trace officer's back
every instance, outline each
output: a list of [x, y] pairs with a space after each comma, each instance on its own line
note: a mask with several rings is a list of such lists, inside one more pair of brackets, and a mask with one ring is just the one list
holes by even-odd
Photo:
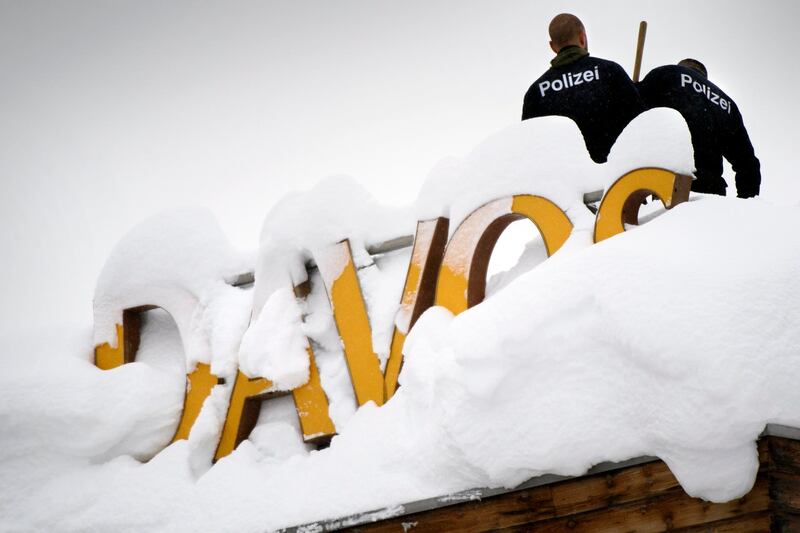
[[722, 176], [722, 156], [731, 163], [735, 172], [738, 197], [749, 197], [758, 195], [760, 187], [760, 164], [755, 154], [737, 106], [727, 94], [707, 79], [705, 67], [696, 60], [687, 59], [676, 65], [667, 65], [654, 69], [637, 85], [646, 107], [670, 107], [680, 112], [686, 121], [690, 131], [695, 154], [696, 178], [692, 186], [693, 191], [725, 195], [727, 186]]
[[584, 137], [587, 148], [593, 160], [599, 163], [605, 162], [611, 147], [623, 129], [642, 109], [642, 103], [634, 85], [624, 70], [617, 63], [589, 56], [587, 38], [583, 25], [576, 16], [568, 14], [561, 14], [554, 18], [550, 25], [551, 47], [557, 55], [551, 62], [552, 67], [531, 86], [525, 96], [521, 120], [542, 116], [555, 115], [565, 116], [575, 121]]

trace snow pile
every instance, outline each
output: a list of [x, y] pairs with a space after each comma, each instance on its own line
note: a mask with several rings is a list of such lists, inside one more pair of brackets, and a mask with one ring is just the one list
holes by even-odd
[[249, 259], [231, 246], [212, 214], [204, 209], [181, 209], [155, 215], [138, 226], [121, 239], [108, 258], [97, 283], [94, 299], [95, 344], [109, 343], [113, 346], [117, 345], [115, 325], [122, 323], [123, 310], [150, 305], [158, 306], [170, 314], [178, 326], [187, 358], [186, 368], [191, 371], [197, 362], [211, 363], [213, 372], [229, 375], [237, 363], [239, 342], [248, 322], [250, 313], [250, 294], [227, 284], [238, 275], [253, 270]]
[[447, 158], [433, 170], [423, 187], [416, 202], [416, 215], [422, 220], [448, 215], [451, 220], [451, 232], [465, 216], [488, 201], [516, 194], [534, 194], [548, 198], [572, 216], [571, 208], [582, 205], [583, 194], [607, 187], [626, 172], [643, 167], [659, 167], [688, 175], [692, 174], [694, 164], [689, 131], [685, 121], [677, 111], [665, 108], [657, 108], [639, 115], [624, 130], [613, 147], [606, 164], [598, 165], [591, 160], [580, 132], [572, 119], [556, 116], [542, 117], [512, 125], [491, 136], [463, 158]]
[[137, 358], [140, 362], [125, 365], [110, 372], [103, 372], [87, 361], [93, 352], [91, 328], [41, 327], [35, 336], [25, 331], [17, 337], [0, 338], [0, 351], [6, 371], [0, 375], [0, 442], [3, 452], [0, 456], [0, 483], [4, 488], [0, 497], [1, 529], [5, 531], [51, 531], [68, 529], [69, 513], [57, 504], [62, 496], [42, 498], [42, 491], [65, 495], [78, 494], [87, 501], [113, 491], [112, 486], [94, 479], [99, 493], [89, 493], [90, 486], [74, 483], [82, 473], [110, 472], [107, 465], [118, 463], [140, 464], [138, 460], [148, 460], [170, 442], [183, 406], [185, 365], [180, 338], [172, 320], [164, 313], [154, 312], [142, 324], [142, 339]]
[[[241, 344], [239, 358], [242, 371], [249, 375], [265, 377], [273, 382], [273, 390], [288, 390], [304, 383], [309, 375], [307, 347], [312, 347], [322, 383], [328, 396], [331, 417], [337, 427], [344, 427], [356, 409], [348, 372], [321, 274], [328, 274], [328, 283], [341, 272], [347, 260], [340, 249], [332, 246], [348, 238], [353, 259], [359, 270], [364, 295], [370, 315], [375, 349], [384, 364], [388, 356], [392, 323], [404, 276], [402, 255], [391, 260], [391, 279], [387, 280], [366, 248], [400, 236], [414, 234], [414, 222], [409, 209], [382, 206], [359, 184], [347, 176], [327, 178], [308, 191], [287, 196], [270, 211], [263, 224], [255, 272], [255, 283], [252, 306], [253, 318]], [[293, 298], [293, 288], [310, 281], [311, 293], [300, 304]], [[312, 270], [310, 276], [306, 265], [320, 265]]]
[[270, 212], [265, 219], [260, 238], [258, 260], [255, 273], [257, 281], [254, 299], [254, 309], [258, 313], [274, 290], [284, 287], [287, 282], [290, 287], [304, 282], [307, 278], [305, 264], [334, 244], [344, 239], [349, 239], [354, 258], [359, 266], [370, 261], [366, 247], [400, 236], [413, 234], [415, 221], [408, 209], [396, 208], [380, 205], [368, 191], [349, 176], [334, 176], [321, 181], [311, 190], [286, 196]]
[[[681, 116], [674, 110], [663, 108], [643, 113], [625, 129], [605, 166], [591, 161], [576, 123], [564, 117], [544, 117], [512, 125], [487, 139], [462, 159], [450, 158], [433, 170], [412, 209], [389, 208], [379, 205], [367, 191], [349, 177], [330, 177], [309, 191], [288, 196], [267, 215], [261, 233], [253, 303], [254, 317], [238, 355], [243, 369], [249, 375], [261, 375], [274, 381], [279, 389], [309, 373], [300, 338], [305, 334], [334, 357], [323, 356], [323, 367], [342, 354], [326, 300], [321, 299], [322, 308], [306, 305], [305, 314], [316, 314], [325, 325], [312, 332], [298, 321], [281, 325], [292, 329], [292, 334], [274, 332], [276, 321], [261, 319], [261, 313], [285, 301], [281, 292], [307, 281], [307, 263], [316, 263], [328, 288], [347, 262], [342, 249], [331, 246], [347, 237], [358, 269], [373, 329], [373, 344], [383, 366], [387, 358], [407, 258], [392, 264], [393, 284], [377, 268], [366, 247], [403, 235], [414, 234], [411, 212], [420, 220], [449, 215], [451, 234], [466, 215], [488, 201], [521, 193], [542, 195], [558, 203], [578, 226], [594, 223], [582, 204], [583, 193], [605, 188], [626, 172], [648, 164], [690, 174], [693, 164], [689, 130]], [[345, 402], [349, 386], [345, 379], [329, 379], [335, 403]], [[297, 338], [294, 349], [267, 340], [288, 337]], [[322, 370], [324, 384], [328, 368]], [[269, 305], [272, 298], [283, 301]]]
[[[800, 226], [800, 210], [753, 200], [702, 197], [666, 212], [655, 209], [648, 223], [596, 245], [591, 244], [593, 217], [580, 202], [582, 193], [606, 187], [628, 170], [648, 164], [688, 173], [692, 165], [688, 129], [673, 111], [655, 110], [638, 117], [621, 136], [605, 166], [591, 163], [575, 125], [556, 117], [520, 123], [490, 138], [465, 157], [437, 167], [412, 210], [424, 218], [450, 215], [452, 228], [476, 207], [514, 193], [539, 194], [564, 207], [575, 227], [570, 238], [555, 256], [543, 261], [539, 244], [530, 245], [516, 267], [499, 277], [485, 302], [455, 317], [442, 308], [428, 309], [408, 335], [399, 391], [381, 408], [368, 404], [357, 410], [323, 282], [343, 261], [329, 246], [349, 237], [370, 319], [375, 352], [385, 359], [411, 250], [369, 256], [367, 247], [414, 231], [411, 210], [385, 210], [351, 180], [330, 180], [279, 205], [265, 220], [252, 295], [225, 283], [248, 263], [230, 247], [211, 217], [195, 210], [157, 216], [127, 235], [110, 257], [96, 292], [96, 342], [112, 341], [123, 309], [156, 303], [176, 319], [161, 313], [145, 320], [138, 362], [104, 373], [89, 364], [92, 342], [56, 334], [36, 344], [3, 338], [0, 354], [29, 352], [25, 365], [0, 376], [0, 417], [4, 454], [0, 461], [0, 515], [11, 530], [218, 531], [262, 531], [381, 508], [398, 513], [403, 503], [482, 486], [511, 486], [543, 472], [578, 475], [596, 463], [654, 454], [665, 460], [689, 493], [718, 501], [739, 497], [752, 485], [757, 467], [755, 440], [767, 422], [800, 426], [800, 277], [800, 235], [782, 229]], [[230, 373], [238, 355], [242, 370], [274, 380], [277, 388], [290, 388], [307, 378], [306, 346], [313, 348], [338, 434], [326, 450], [311, 450], [301, 441], [291, 397], [267, 401], [254, 432], [232, 454], [207, 469], [231, 384], [214, 389], [188, 440], [171, 444], [146, 463], [140, 463], [169, 442], [180, 414], [187, 361], [206, 360]], [[292, 288], [308, 280], [311, 292], [301, 302]], [[67, 348], [81, 357], [56, 358], [49, 354]], [[252, 298], [254, 317], [245, 334]]]
[[401, 380], [403, 397], [412, 411], [427, 414], [465, 463], [485, 476], [485, 484], [512, 486], [546, 471], [576, 476], [600, 461], [654, 454], [666, 461], [688, 493], [721, 502], [743, 495], [752, 485], [758, 465], [755, 440], [767, 422], [800, 425], [800, 349], [800, 281], [796, 275], [800, 259], [800, 237], [774, 231], [800, 223], [800, 212], [753, 201], [710, 198], [680, 206], [644, 226], [600, 244], [559, 253], [482, 304], [454, 318], [439, 308], [430, 311], [420, 320], [406, 343], [407, 361]]
[[[479, 305], [454, 318], [441, 308], [430, 309], [411, 331], [399, 392], [382, 408], [367, 405], [356, 412], [326, 450], [309, 453], [295, 447], [289, 454], [264, 453], [262, 439], [286, 436], [273, 430], [260, 430], [197, 480], [190, 469], [186, 443], [176, 443], [144, 465], [123, 457], [104, 464], [41, 462], [50, 477], [28, 486], [3, 515], [22, 529], [59, 522], [64, 530], [87, 529], [194, 531], [260, 531], [394, 505], [478, 486], [512, 486], [532, 475], [548, 472], [578, 475], [597, 462], [654, 454], [666, 460], [689, 493], [720, 501], [743, 495], [752, 484], [757, 467], [755, 440], [766, 423], [800, 425], [800, 391], [796, 386], [800, 364], [800, 279], [795, 275], [800, 258], [800, 235], [775, 229], [800, 225], [800, 211], [751, 200], [707, 198], [677, 207], [645, 225], [596, 245], [589, 245], [579, 230], [562, 250]], [[24, 419], [15, 424], [15, 434], [27, 430]], [[47, 438], [56, 439], [59, 428], [50, 426]], [[10, 399], [16, 406], [25, 396]], [[42, 508], [42, 501], [59, 502]]]
[[249, 442], [210, 471], [190, 493], [196, 503], [180, 506], [175, 522], [181, 530], [204, 529], [250, 530], [265, 529], [395, 505], [478, 486], [513, 486], [529, 477], [547, 472], [578, 475], [597, 462], [655, 454], [667, 461], [688, 493], [720, 502], [743, 495], [752, 485], [757, 468], [755, 440], [767, 422], [800, 425], [800, 391], [796, 386], [800, 364], [800, 281], [795, 274], [800, 257], [800, 236], [776, 234], [775, 229], [800, 224], [800, 211], [748, 200], [710, 198], [682, 205], [640, 228], [597, 245], [581, 245], [581, 238], [480, 305], [455, 317], [439, 307], [429, 310], [413, 329], [407, 345], [407, 359], [396, 396], [380, 409], [368, 405], [358, 411], [327, 450], [278, 462], [263, 460]]
[[273, 390], [290, 390], [305, 384], [309, 377], [308, 341], [302, 328], [302, 312], [295, 295], [289, 287], [276, 290], [269, 298], [256, 321], [252, 323], [244, 335], [240, 349], [240, 369], [249, 376], [265, 376], [273, 382]]

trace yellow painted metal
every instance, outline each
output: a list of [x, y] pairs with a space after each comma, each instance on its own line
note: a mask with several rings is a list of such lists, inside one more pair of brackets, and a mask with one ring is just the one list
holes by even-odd
[[[172, 441], [187, 439], [193, 425], [197, 418], [204, 402], [213, 388], [218, 382], [217, 376], [211, 374], [209, 365], [200, 363], [194, 371], [187, 376], [187, 389], [184, 401], [184, 405], [178, 427]], [[132, 344], [126, 343], [124, 325], [116, 324], [117, 338], [117, 347], [113, 348], [107, 343], [95, 347], [95, 363], [99, 368], [106, 370], [122, 366], [126, 361], [125, 346], [129, 344], [135, 349], [138, 342]], [[134, 311], [128, 311], [126, 324], [134, 330], [138, 329], [139, 320]], [[137, 354], [129, 353], [127, 358], [132, 362]], [[133, 334], [138, 335], [138, 331]]]
[[512, 203], [512, 212], [526, 217], [536, 225], [542, 236], [545, 244], [548, 256], [554, 254], [564, 243], [572, 232], [573, 225], [563, 210], [554, 203], [542, 197], [531, 195], [514, 195]]
[[[251, 378], [242, 372], [238, 371], [230, 399], [227, 413], [219, 443], [215, 455], [215, 461], [231, 453], [242, 440], [246, 439], [256, 422], [259, 414], [262, 402], [270, 397], [284, 396], [283, 392], [269, 393], [272, 382], [263, 378]], [[315, 362], [312, 349], [308, 347], [310, 371], [309, 380], [306, 384], [293, 390], [292, 395], [299, 418], [304, 440], [308, 442], [335, 435], [335, 427], [329, 416], [329, 407], [327, 397], [321, 385], [319, 372]]]
[[380, 406], [384, 403], [384, 377], [380, 367], [379, 360], [373, 349], [370, 324], [349, 242], [345, 240], [335, 245], [330, 257], [342, 258], [346, 261], [340, 273], [330, 273], [322, 272], [328, 265], [321, 264], [320, 269], [326, 279], [327, 289], [335, 321], [343, 347], [358, 406], [371, 401]]
[[[442, 305], [457, 314], [482, 300], [485, 292], [486, 271], [493, 248], [502, 231], [513, 221], [526, 217], [536, 225], [542, 235], [549, 256], [556, 252], [572, 232], [571, 221], [558, 206], [544, 198], [531, 195], [516, 195], [491, 202], [474, 211], [462, 222], [445, 249], [448, 222], [444, 219], [419, 222], [401, 302], [405, 312], [410, 310], [408, 324], [409, 328], [423, 310], [433, 303]], [[371, 401], [381, 405], [396, 392], [405, 335], [395, 327], [386, 372], [382, 372], [372, 344], [372, 332], [349, 241], [334, 245], [332, 256], [342, 259], [340, 272], [323, 272], [334, 317], [341, 340], [358, 405]], [[656, 168], [634, 170], [620, 178], [609, 188], [600, 206], [595, 225], [595, 243], [625, 230], [624, 222], [635, 223], [641, 199], [647, 194], [656, 194], [668, 209], [687, 199], [691, 178]], [[250, 378], [239, 370], [234, 384], [226, 418], [214, 460], [228, 455], [249, 432], [258, 416], [260, 401], [278, 393], [270, 393], [271, 382], [263, 378]], [[322, 387], [313, 352], [309, 345], [310, 374], [308, 383], [292, 391], [305, 441], [334, 435], [336, 429], [329, 416], [327, 397]], [[139, 341], [139, 312], [152, 307], [147, 306], [126, 311], [122, 325], [116, 325], [117, 348], [106, 343], [95, 348], [95, 364], [103, 370], [113, 369], [133, 360]], [[184, 410], [173, 440], [187, 439], [205, 400], [219, 381], [207, 365], [201, 364], [189, 375]]]
[[113, 348], [108, 342], [95, 347], [95, 365], [102, 370], [109, 370], [123, 365], [125, 361], [124, 354], [124, 330], [121, 324], [116, 324], [117, 344], [117, 348]]
[[437, 286], [437, 290], [435, 304], [444, 307], [454, 314], [458, 314], [468, 309], [468, 274], [466, 270], [459, 270], [453, 269], [451, 264], [442, 265]]
[[209, 365], [202, 363], [198, 363], [196, 368], [188, 377], [187, 389], [181, 418], [178, 427], [172, 441], [188, 439], [189, 434], [197, 418], [206, 399], [210, 394], [213, 388], [219, 381], [217, 376], [211, 373]]
[[215, 461], [230, 454], [246, 435], [242, 435], [242, 424], [246, 406], [248, 400], [265, 392], [271, 386], [271, 382], [263, 378], [250, 378], [238, 370], [230, 400], [226, 418], [224, 423], [221, 437], [214, 457]]
[[[401, 300], [401, 312], [405, 314], [404, 318], [406, 330], [410, 330], [419, 315], [426, 309], [432, 305], [437, 273], [441, 262], [447, 235], [448, 220], [443, 218], [418, 222], [412, 251]], [[386, 401], [392, 397], [396, 391], [403, 358], [402, 352], [406, 335], [395, 326], [389, 356], [384, 374], [384, 384]]]
[[510, 198], [502, 198], [486, 204], [472, 212], [459, 226], [448, 243], [440, 271], [436, 292], [435, 304], [440, 305], [457, 314], [482, 301], [485, 293], [486, 273], [493, 248], [502, 231], [512, 222], [526, 217], [536, 225], [543, 237], [548, 255], [555, 253], [570, 235], [573, 225], [565, 213], [556, 204], [542, 197], [530, 195], [516, 195]]
[[387, 401], [393, 396], [397, 389], [399, 374], [402, 367], [403, 357], [402, 352], [406, 336], [402, 331], [395, 327], [393, 333], [391, 344], [389, 357], [384, 374], [384, 385], [385, 397]]
[[[304, 439], [308, 442], [335, 435], [335, 427], [330, 417], [327, 397], [322, 387], [318, 369], [315, 363], [313, 352], [308, 345], [310, 372], [309, 381], [292, 392]], [[221, 439], [215, 456], [215, 460], [231, 452], [241, 439], [245, 438], [249, 432], [248, 424], [256, 422], [248, 414], [257, 417], [261, 403], [252, 403], [247, 410], [247, 400], [264, 392], [272, 385], [267, 379], [249, 379], [242, 372], [238, 372]], [[173, 441], [187, 439], [207, 397], [219, 382], [218, 377], [210, 372], [210, 365], [199, 363], [194, 371], [187, 376], [187, 387], [182, 414]], [[118, 347], [114, 348], [107, 343], [95, 347], [95, 365], [104, 370], [120, 367], [127, 361], [133, 361], [138, 343], [139, 310], [130, 310], [125, 313], [124, 325], [116, 325]], [[129, 333], [132, 339], [126, 339], [124, 333]], [[131, 353], [125, 353], [126, 345]]]
[[332, 437], [336, 431], [333, 423], [329, 415], [329, 406], [327, 397], [322, 387], [319, 373], [312, 349], [308, 347], [310, 373], [308, 383], [292, 391], [304, 439], [307, 442], [324, 437]]
[[[403, 356], [402, 351], [406, 336], [401, 330], [395, 327], [393, 332], [393, 336], [390, 349], [390, 353], [384, 373], [384, 384], [386, 397], [387, 401], [394, 393], [397, 387], [397, 382], [402, 365]], [[412, 251], [412, 256], [410, 260], [405, 283], [401, 300], [401, 309], [408, 309], [413, 306], [417, 295], [422, 272], [422, 267], [421, 260], [425, 258], [417, 256]], [[418, 239], [415, 239], [414, 246], [416, 251]]]
[[690, 177], [659, 168], [640, 168], [627, 173], [614, 182], [603, 197], [596, 216], [594, 231], [594, 243], [599, 242], [625, 231], [624, 223], [636, 224], [639, 207], [642, 201], [647, 195], [654, 194], [659, 198], [667, 210], [687, 200], [691, 181]]

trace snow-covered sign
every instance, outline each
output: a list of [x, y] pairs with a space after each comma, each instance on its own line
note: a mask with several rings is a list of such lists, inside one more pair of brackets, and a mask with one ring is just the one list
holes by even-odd
[[[442, 162], [432, 173], [411, 209], [379, 207], [355, 182], [335, 178], [280, 202], [265, 219], [257, 257], [240, 254], [228, 245], [212, 218], [201, 212], [183, 211], [151, 219], [122, 240], [108, 262], [95, 291], [96, 360], [109, 383], [137, 365], [137, 343], [149, 354], [151, 331], [144, 309], [164, 309], [176, 323], [188, 376], [183, 408], [151, 416], [160, 438], [139, 439], [155, 400], [140, 407], [129, 441], [117, 431], [99, 457], [128, 453], [149, 461], [147, 471], [180, 470], [175, 487], [190, 500], [209, 498], [213, 505], [189, 505], [179, 519], [186, 524], [222, 524], [214, 510], [280, 498], [280, 509], [263, 504], [264, 514], [241, 516], [242, 527], [268, 529], [368, 510], [477, 487], [512, 486], [544, 471], [574, 476], [601, 462], [654, 454], [666, 460], [688, 492], [719, 500], [743, 494], [753, 479], [754, 440], [767, 422], [798, 425], [791, 344], [800, 340], [797, 311], [785, 301], [797, 296], [798, 238], [763, 239], [777, 228], [800, 224], [797, 211], [768, 209], [757, 200], [702, 199], [686, 203], [692, 159], [688, 128], [676, 112], [662, 109], [643, 113], [622, 133], [604, 166], [591, 162], [575, 125], [561, 116], [520, 123], [488, 139], [464, 158]], [[512, 269], [486, 280], [494, 243], [512, 221], [531, 220], [540, 233]], [[670, 212], [648, 205], [647, 224], [629, 232], [645, 196], [657, 195]], [[597, 214], [582, 203], [583, 192], [605, 189]], [[386, 242], [413, 233], [409, 247], [379, 246]], [[254, 272], [252, 286], [235, 286], [243, 271]], [[769, 326], [769, 308], [787, 310]], [[310, 443], [329, 440], [330, 448], [312, 451]]]
[[[379, 406], [384, 404], [396, 390], [406, 335], [420, 314], [433, 305], [442, 306], [455, 315], [484, 300], [487, 270], [492, 251], [503, 230], [513, 221], [527, 217], [539, 229], [548, 255], [555, 253], [570, 236], [573, 225], [566, 213], [552, 201], [538, 195], [518, 194], [510, 197], [493, 200], [467, 215], [447, 243], [449, 219], [443, 217], [419, 222], [408, 267], [401, 305], [385, 373], [372, 345], [372, 331], [349, 240], [321, 247], [313, 256], [323, 280], [344, 354], [358, 406], [371, 402]], [[263, 365], [267, 370], [255, 376], [238, 370], [235, 376], [226, 417], [214, 459], [228, 455], [250, 433], [256, 422], [260, 405], [252, 400], [263, 400], [289, 389], [293, 396], [304, 440], [310, 442], [332, 437], [336, 430], [328, 412], [328, 401], [320, 380], [311, 344], [301, 330], [302, 316], [295, 297], [302, 289], [288, 285], [273, 291], [242, 340], [245, 352], [263, 353], [262, 359], [267, 361], [291, 354], [298, 355], [283, 358], [284, 368]], [[691, 178], [668, 170], [644, 167], [627, 173], [611, 185], [599, 206], [594, 227], [595, 243], [624, 231], [624, 223], [637, 224], [640, 205], [646, 196], [655, 194], [668, 209], [688, 199]], [[106, 342], [96, 348], [96, 364], [106, 370], [134, 360], [139, 331], [135, 313], [155, 308], [180, 309], [170, 290], [184, 294], [187, 287], [164, 288], [150, 300], [134, 300], [137, 304], [121, 310], [124, 320], [116, 324], [117, 337], [115, 347]], [[223, 384], [230, 376], [210, 374], [208, 365], [202, 364], [187, 376], [188, 384], [184, 410], [174, 441], [187, 438], [204, 402], [210, 396], [215, 383]], [[112, 300], [102, 292], [95, 302]]]

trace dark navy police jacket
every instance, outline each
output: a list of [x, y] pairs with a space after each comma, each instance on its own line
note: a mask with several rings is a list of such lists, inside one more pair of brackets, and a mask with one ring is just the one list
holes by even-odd
[[616, 63], [586, 55], [566, 65], [551, 68], [531, 85], [524, 98], [522, 120], [541, 116], [558, 115], [567, 117], [575, 121], [584, 137], [587, 148], [593, 160], [598, 163], [604, 163], [612, 146], [626, 125], [644, 109], [635, 86], [623, 68]]
[[653, 70], [637, 85], [646, 108], [669, 107], [679, 111], [688, 124], [695, 153], [696, 179], [692, 185], [692, 190], [725, 195], [726, 183], [722, 177], [723, 169], [722, 160], [723, 156], [730, 162], [736, 174], [736, 185], [738, 196], [746, 198], [758, 195], [760, 188], [760, 163], [756, 157], [738, 108], [731, 98], [696, 70], [669, 64]]

